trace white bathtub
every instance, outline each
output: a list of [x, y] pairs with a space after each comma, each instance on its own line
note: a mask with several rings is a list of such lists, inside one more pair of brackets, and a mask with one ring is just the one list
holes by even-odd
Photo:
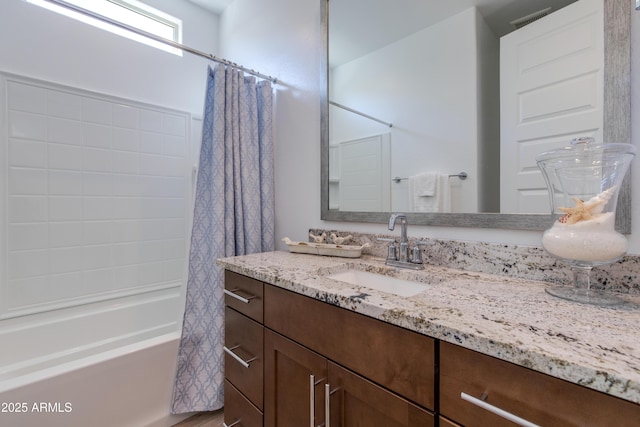
[[[2, 358], [14, 357], [27, 351], [15, 342], [18, 338], [27, 348], [34, 347], [33, 342], [25, 342], [30, 339], [42, 340], [42, 344], [61, 341], [65, 343], [64, 349], [50, 355], [39, 355], [0, 366], [0, 426], [95, 427], [158, 427], [171, 426], [186, 416], [170, 416], [169, 412], [179, 339], [175, 311], [180, 301], [179, 292], [174, 291], [143, 300], [139, 299], [110, 305], [99, 311], [86, 309], [83, 315], [72, 315], [56, 322], [43, 322], [40, 327], [6, 329], [0, 336]], [[118, 331], [121, 323], [129, 332], [106, 338], [100, 330]], [[57, 326], [55, 336], [44, 334], [51, 325]], [[148, 324], [157, 325], [149, 329]]]

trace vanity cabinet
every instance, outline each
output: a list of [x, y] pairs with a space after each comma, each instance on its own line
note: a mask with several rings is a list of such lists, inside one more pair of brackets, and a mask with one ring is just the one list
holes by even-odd
[[511, 426], [516, 424], [506, 418], [513, 416], [527, 425], [560, 426], [640, 426], [640, 405], [448, 343], [437, 340], [320, 300], [302, 295], [231, 272], [225, 271], [226, 312], [225, 335], [225, 424], [246, 427], [332, 427], [370, 427], [435, 426], [457, 427], [468, 426]]
[[435, 405], [435, 341], [427, 337], [308, 297], [272, 286], [265, 285], [265, 427], [318, 426], [330, 419], [326, 425], [386, 427], [401, 426], [434, 426], [433, 410]]
[[[537, 425], [548, 426], [638, 426], [640, 422], [640, 405], [617, 398], [470, 350], [448, 343], [440, 342], [440, 414], [461, 425], [474, 426], [511, 426], [516, 425], [506, 419], [511, 414]], [[502, 417], [490, 411], [496, 408], [507, 412]]]
[[226, 425], [240, 425], [244, 427], [259, 427], [263, 426], [264, 351], [263, 300], [263, 283], [254, 279], [225, 270], [225, 343], [224, 347], [225, 357], [225, 407], [224, 416]]

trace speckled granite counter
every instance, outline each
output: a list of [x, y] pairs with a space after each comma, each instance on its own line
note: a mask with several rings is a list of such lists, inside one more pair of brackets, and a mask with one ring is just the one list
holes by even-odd
[[[381, 258], [367, 257], [354, 260], [277, 252], [218, 259], [218, 264], [232, 271], [430, 336], [631, 401], [640, 403], [640, 300], [638, 296], [627, 296], [628, 303], [614, 308], [604, 308], [578, 304], [552, 297], [545, 292], [546, 283], [430, 266], [419, 272], [387, 268]], [[428, 289], [413, 297], [402, 297], [329, 279], [325, 275], [347, 269], [355, 268], [428, 283]]]

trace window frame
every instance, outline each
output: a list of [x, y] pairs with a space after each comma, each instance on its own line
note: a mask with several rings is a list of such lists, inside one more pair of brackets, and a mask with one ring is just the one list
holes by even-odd
[[[90, 1], [76, 0], [27, 0], [28, 2], [93, 26], [127, 38], [177, 55], [182, 57], [182, 50], [174, 45], [182, 43], [182, 20], [138, 0], [94, 0]], [[133, 25], [115, 14], [106, 14], [99, 8], [107, 2], [119, 8], [125, 13], [134, 14], [128, 16], [138, 17], [147, 21], [153, 21], [166, 27], [171, 32], [172, 37], [168, 38], [158, 32], [154, 32], [140, 25]], [[151, 37], [147, 36], [138, 32], [146, 33], [154, 37], [167, 40], [168, 44]], [[89, 13], [82, 13], [83, 9]], [[138, 31], [127, 29], [129, 27]]]

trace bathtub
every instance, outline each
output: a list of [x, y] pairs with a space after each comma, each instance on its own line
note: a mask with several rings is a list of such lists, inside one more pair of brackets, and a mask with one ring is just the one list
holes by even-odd
[[[16, 340], [28, 345], [27, 340], [62, 341], [64, 349], [47, 355], [34, 353], [33, 357], [0, 366], [0, 426], [97, 427], [158, 427], [171, 426], [187, 416], [171, 416], [169, 412], [179, 341], [178, 323], [175, 319], [181, 298], [178, 290], [170, 291], [128, 301], [117, 301], [97, 307], [85, 307], [83, 313], [73, 312], [54, 321], [44, 322], [39, 326], [9, 328], [0, 333], [0, 339], [3, 344], [0, 358], [23, 357], [24, 350]], [[45, 335], [51, 325], [58, 331], [54, 337]]]

